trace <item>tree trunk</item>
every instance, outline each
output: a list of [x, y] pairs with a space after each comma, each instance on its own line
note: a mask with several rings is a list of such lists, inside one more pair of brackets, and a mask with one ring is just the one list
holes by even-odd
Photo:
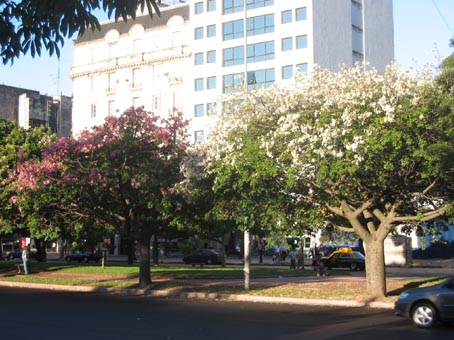
[[250, 246], [250, 233], [247, 229], [244, 232], [244, 289], [249, 291], [250, 287], [250, 273], [251, 267]]
[[160, 256], [159, 248], [159, 244], [157, 234], [153, 235], [153, 245], [152, 256], [154, 266], [159, 264], [159, 254]]
[[150, 260], [150, 236], [143, 238], [140, 243], [141, 255], [140, 261], [139, 276], [139, 288], [147, 288], [151, 283]]
[[384, 240], [374, 239], [366, 244], [366, 271], [367, 293], [374, 297], [382, 297], [386, 296], [386, 277], [384, 257]]

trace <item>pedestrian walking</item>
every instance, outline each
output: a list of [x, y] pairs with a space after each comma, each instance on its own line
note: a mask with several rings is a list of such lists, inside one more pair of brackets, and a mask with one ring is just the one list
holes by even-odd
[[290, 262], [290, 269], [296, 269], [296, 262], [298, 254], [296, 250], [297, 249], [292, 249], [289, 254]]
[[298, 252], [297, 265], [297, 269], [304, 269], [304, 258], [303, 247], [300, 247]]
[[22, 248], [22, 258], [24, 270], [25, 275], [28, 275], [29, 271], [29, 267], [28, 269], [29, 263], [29, 248], [30, 247], [26, 246]]

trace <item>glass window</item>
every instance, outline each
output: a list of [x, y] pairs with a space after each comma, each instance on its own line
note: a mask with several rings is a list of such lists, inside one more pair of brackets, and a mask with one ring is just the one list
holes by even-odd
[[282, 79], [291, 79], [293, 76], [293, 67], [292, 65], [282, 66]]
[[211, 37], [215, 37], [216, 35], [216, 25], [208, 25], [207, 28], [207, 38]]
[[215, 63], [216, 61], [216, 51], [212, 50], [213, 51], [207, 51], [207, 63]]
[[97, 110], [97, 104], [91, 104], [91, 118], [96, 118]]
[[240, 38], [242, 38], [244, 33], [243, 22], [242, 18], [241, 20], [230, 21], [232, 22], [227, 22], [223, 24], [223, 40], [230, 40]]
[[292, 23], [292, 12], [291, 10], [281, 11], [281, 18], [282, 24]]
[[296, 67], [298, 71], [303, 73], [307, 73], [308, 69], [308, 64], [306, 63], [300, 63], [302, 64], [297, 64]]
[[216, 104], [214, 103], [207, 103], [206, 105], [206, 109], [207, 115], [216, 115]]
[[199, 131], [194, 131], [194, 142], [203, 142], [205, 140], [204, 131], [202, 130], [197, 130]]
[[274, 0], [246, 0], [247, 9], [251, 9], [263, 7], [270, 6], [274, 4]]
[[243, 46], [239, 46], [235, 47], [229, 48], [223, 50], [223, 66], [227, 66], [225, 67], [244, 64], [244, 50]]
[[293, 49], [293, 39], [292, 37], [282, 38], [282, 51], [288, 51]]
[[204, 3], [202, 2], [204, 1], [195, 3], [195, 14], [199, 14], [203, 13]]
[[217, 88], [216, 87], [216, 76], [211, 76], [207, 78], [207, 88], [208, 90], [213, 89]]
[[274, 60], [275, 56], [274, 41], [268, 41], [270, 42], [265, 42], [254, 44], [248, 45], [247, 48], [247, 60], [249, 63], [258, 62], [269, 60]]
[[223, 93], [230, 93], [240, 88], [243, 82], [244, 77], [244, 73], [237, 73], [235, 74], [231, 74], [223, 76]]
[[223, 3], [223, 14], [229, 14], [242, 11], [243, 9], [243, 0], [224, 0]]
[[302, 21], [307, 20], [307, 11], [306, 7], [302, 7], [304, 8], [297, 8], [295, 11], [295, 20], [298, 21]]
[[196, 117], [200, 117], [204, 116], [204, 105], [202, 104], [198, 104], [194, 106], [194, 116]]
[[216, 0], [207, 0], [207, 12], [215, 11], [216, 9]]
[[203, 39], [204, 35], [204, 31], [203, 27], [197, 27], [199, 28], [195, 28], [195, 40], [198, 40]]
[[247, 36], [252, 36], [257, 35], [274, 32], [274, 14], [268, 14], [270, 15], [256, 16], [258, 17], [248, 18], [247, 21]]
[[115, 101], [108, 101], [108, 114], [109, 116], [113, 116], [115, 113]]
[[264, 87], [268, 87], [274, 84], [275, 80], [275, 75], [274, 68], [269, 69], [253, 71], [251, 71], [247, 73], [248, 81], [248, 87], [250, 88], [254, 88], [256, 89]]
[[204, 90], [204, 79], [202, 78], [197, 78], [199, 79], [195, 79], [195, 91], [200, 91]]
[[202, 65], [204, 62], [204, 53], [202, 52], [198, 52], [200, 53], [195, 53], [194, 59], [195, 61], [195, 65]]
[[303, 35], [301, 36], [297, 36], [296, 39], [296, 49], [308, 48], [307, 47], [307, 35]]

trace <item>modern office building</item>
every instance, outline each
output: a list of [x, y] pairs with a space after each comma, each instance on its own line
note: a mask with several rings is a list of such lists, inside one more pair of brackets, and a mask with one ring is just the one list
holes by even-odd
[[119, 115], [130, 106], [144, 105], [145, 109], [161, 115], [168, 115], [181, 110], [187, 118], [191, 120], [190, 131], [194, 141], [204, 140], [215, 117], [213, 108], [222, 95], [241, 86], [246, 78], [249, 87], [266, 87], [276, 83], [291, 82], [296, 71], [308, 72], [316, 65], [336, 71], [341, 63], [351, 67], [357, 61], [367, 62], [372, 67], [382, 70], [394, 59], [392, 0], [200, 0], [186, 1], [163, 1], [160, 16], [140, 15], [135, 21], [103, 22], [101, 31], [88, 31], [74, 42], [74, 55], [71, 75], [74, 83], [73, 134], [101, 123], [107, 115]]
[[0, 85], [0, 118], [9, 121], [17, 122], [19, 126], [26, 128], [41, 126], [47, 127], [54, 133], [62, 137], [67, 137], [71, 136], [72, 130], [72, 98], [65, 96], [50, 96], [41, 94], [37, 91], [21, 88], [4, 85]]

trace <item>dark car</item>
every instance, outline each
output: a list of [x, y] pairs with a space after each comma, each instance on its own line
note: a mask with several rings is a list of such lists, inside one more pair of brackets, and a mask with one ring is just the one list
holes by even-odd
[[88, 252], [84, 253], [77, 252], [75, 253], [65, 255], [65, 260], [68, 262], [74, 261], [83, 262], [88, 263], [86, 262], [92, 261], [99, 262], [102, 256], [99, 254], [92, 253]]
[[183, 262], [186, 264], [193, 264], [191, 265], [200, 264], [218, 264], [222, 263], [220, 261], [219, 254], [213, 250], [209, 249], [202, 249], [197, 253], [187, 255], [183, 257]]
[[322, 258], [323, 265], [329, 269], [334, 268], [348, 268], [351, 270], [365, 270], [365, 258], [363, 254], [358, 251], [354, 251], [349, 248], [342, 248], [338, 250], [333, 252], [326, 258]]
[[[6, 257], [5, 255], [5, 260], [10, 261], [8, 260], [18, 259], [22, 259], [22, 249], [16, 249], [16, 250], [8, 252], [7, 253]], [[30, 254], [30, 258], [36, 258], [36, 251], [31, 251]]]
[[395, 304], [395, 313], [397, 316], [410, 317], [417, 326], [423, 328], [428, 328], [434, 326], [439, 321], [443, 322], [454, 321], [454, 278], [451, 278], [433, 286], [417, 288], [403, 292], [399, 297]]

